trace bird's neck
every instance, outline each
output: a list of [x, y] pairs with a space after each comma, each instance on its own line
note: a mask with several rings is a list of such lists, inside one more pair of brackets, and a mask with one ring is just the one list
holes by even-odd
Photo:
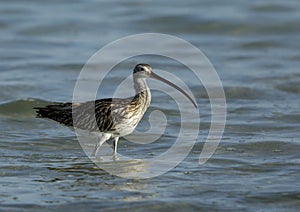
[[136, 94], [136, 95], [140, 101], [142, 101], [145, 106], [148, 107], [150, 103], [151, 99], [151, 94], [150, 90], [148, 86], [145, 78], [135, 78], [134, 76], [134, 86]]

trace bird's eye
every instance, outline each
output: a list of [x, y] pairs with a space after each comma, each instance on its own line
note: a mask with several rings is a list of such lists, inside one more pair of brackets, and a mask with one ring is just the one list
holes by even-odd
[[142, 67], [141, 66], [140, 71], [144, 71], [146, 70]]

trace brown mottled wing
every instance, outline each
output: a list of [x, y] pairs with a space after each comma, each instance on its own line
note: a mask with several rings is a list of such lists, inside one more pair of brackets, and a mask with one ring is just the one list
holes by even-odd
[[[115, 125], [119, 120], [121, 114], [122, 116], [122, 111], [126, 111], [127, 107], [129, 106], [132, 99], [131, 98], [125, 99], [110, 98], [106, 99], [96, 100], [95, 102], [91, 102], [85, 103], [73, 109], [73, 115], [74, 123], [75, 127], [92, 131], [100, 130], [98, 131], [102, 132], [106, 132], [115, 131]], [[95, 117], [97, 123], [95, 123], [95, 119], [93, 122], [93, 117]]]
[[[48, 118], [70, 127], [74, 127], [81, 129], [92, 131], [101, 130], [99, 131], [104, 132], [115, 131], [115, 123], [120, 119], [131, 103], [133, 99], [131, 98], [122, 99], [114, 98], [115, 99], [110, 98], [104, 99], [82, 103], [56, 103], [40, 108], [35, 108], [37, 113], [37, 118]], [[112, 110], [119, 112], [112, 114]], [[93, 122], [93, 117], [96, 117], [96, 124], [94, 120]], [[73, 111], [71, 110], [73, 105]]]

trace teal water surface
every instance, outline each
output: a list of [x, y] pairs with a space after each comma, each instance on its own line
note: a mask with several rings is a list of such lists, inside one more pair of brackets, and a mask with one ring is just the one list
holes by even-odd
[[[172, 2], [164, 1], [82, 1], [67, 1], [5, 0], [0, 3], [0, 169], [0, 211], [18, 211], [75, 210], [79, 211], [114, 210], [134, 211], [157, 210], [173, 211], [194, 210], [298, 211], [300, 207], [300, 142], [300, 70], [300, 26], [300, 1], [240, 1], [192, 0]], [[185, 39], [202, 50], [213, 64], [223, 83], [227, 101], [227, 125], [221, 142], [212, 158], [204, 165], [197, 164], [210, 124], [210, 106], [208, 97], [202, 86], [192, 78], [181, 75], [181, 65], [151, 57], [148, 62], [154, 67], [170, 70], [188, 83], [198, 103], [201, 116], [200, 133], [193, 149], [185, 160], [169, 172], [158, 177], [149, 179], [126, 179], [108, 174], [90, 161], [81, 148], [73, 131], [49, 120], [36, 119], [33, 107], [44, 105], [51, 101], [71, 101], [77, 77], [85, 63], [95, 52], [108, 43], [125, 36], [146, 32], [154, 32], [170, 34]], [[153, 98], [149, 111], [139, 125], [139, 129], [147, 129], [149, 112], [158, 109], [164, 112], [170, 122], [166, 131], [158, 141], [145, 146], [131, 143], [121, 139], [118, 152], [138, 158], [154, 156], [165, 151], [173, 144], [180, 127], [179, 110], [169, 97], [157, 91], [153, 91]], [[138, 60], [133, 60], [108, 77], [102, 86], [103, 96], [111, 96], [121, 79], [131, 74], [131, 66]]]

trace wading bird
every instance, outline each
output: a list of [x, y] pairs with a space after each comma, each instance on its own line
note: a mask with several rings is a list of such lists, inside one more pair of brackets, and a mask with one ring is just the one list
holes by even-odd
[[117, 152], [117, 146], [119, 138], [132, 133], [143, 116], [150, 104], [151, 98], [151, 93], [146, 81], [146, 78], [154, 78], [171, 86], [179, 91], [189, 99], [196, 108], [198, 107], [191, 97], [183, 90], [176, 85], [154, 73], [149, 64], [137, 64], [133, 71], [133, 79], [135, 92], [135, 96], [127, 98], [109, 98], [79, 103], [55, 103], [42, 107], [36, 107], [37, 117], [40, 118], [46, 118], [51, 119], [67, 126], [83, 130], [87, 130], [91, 132], [100, 132], [99, 140], [92, 153], [92, 156], [96, 156], [102, 144], [111, 138], [115, 139], [113, 145], [115, 156]]

